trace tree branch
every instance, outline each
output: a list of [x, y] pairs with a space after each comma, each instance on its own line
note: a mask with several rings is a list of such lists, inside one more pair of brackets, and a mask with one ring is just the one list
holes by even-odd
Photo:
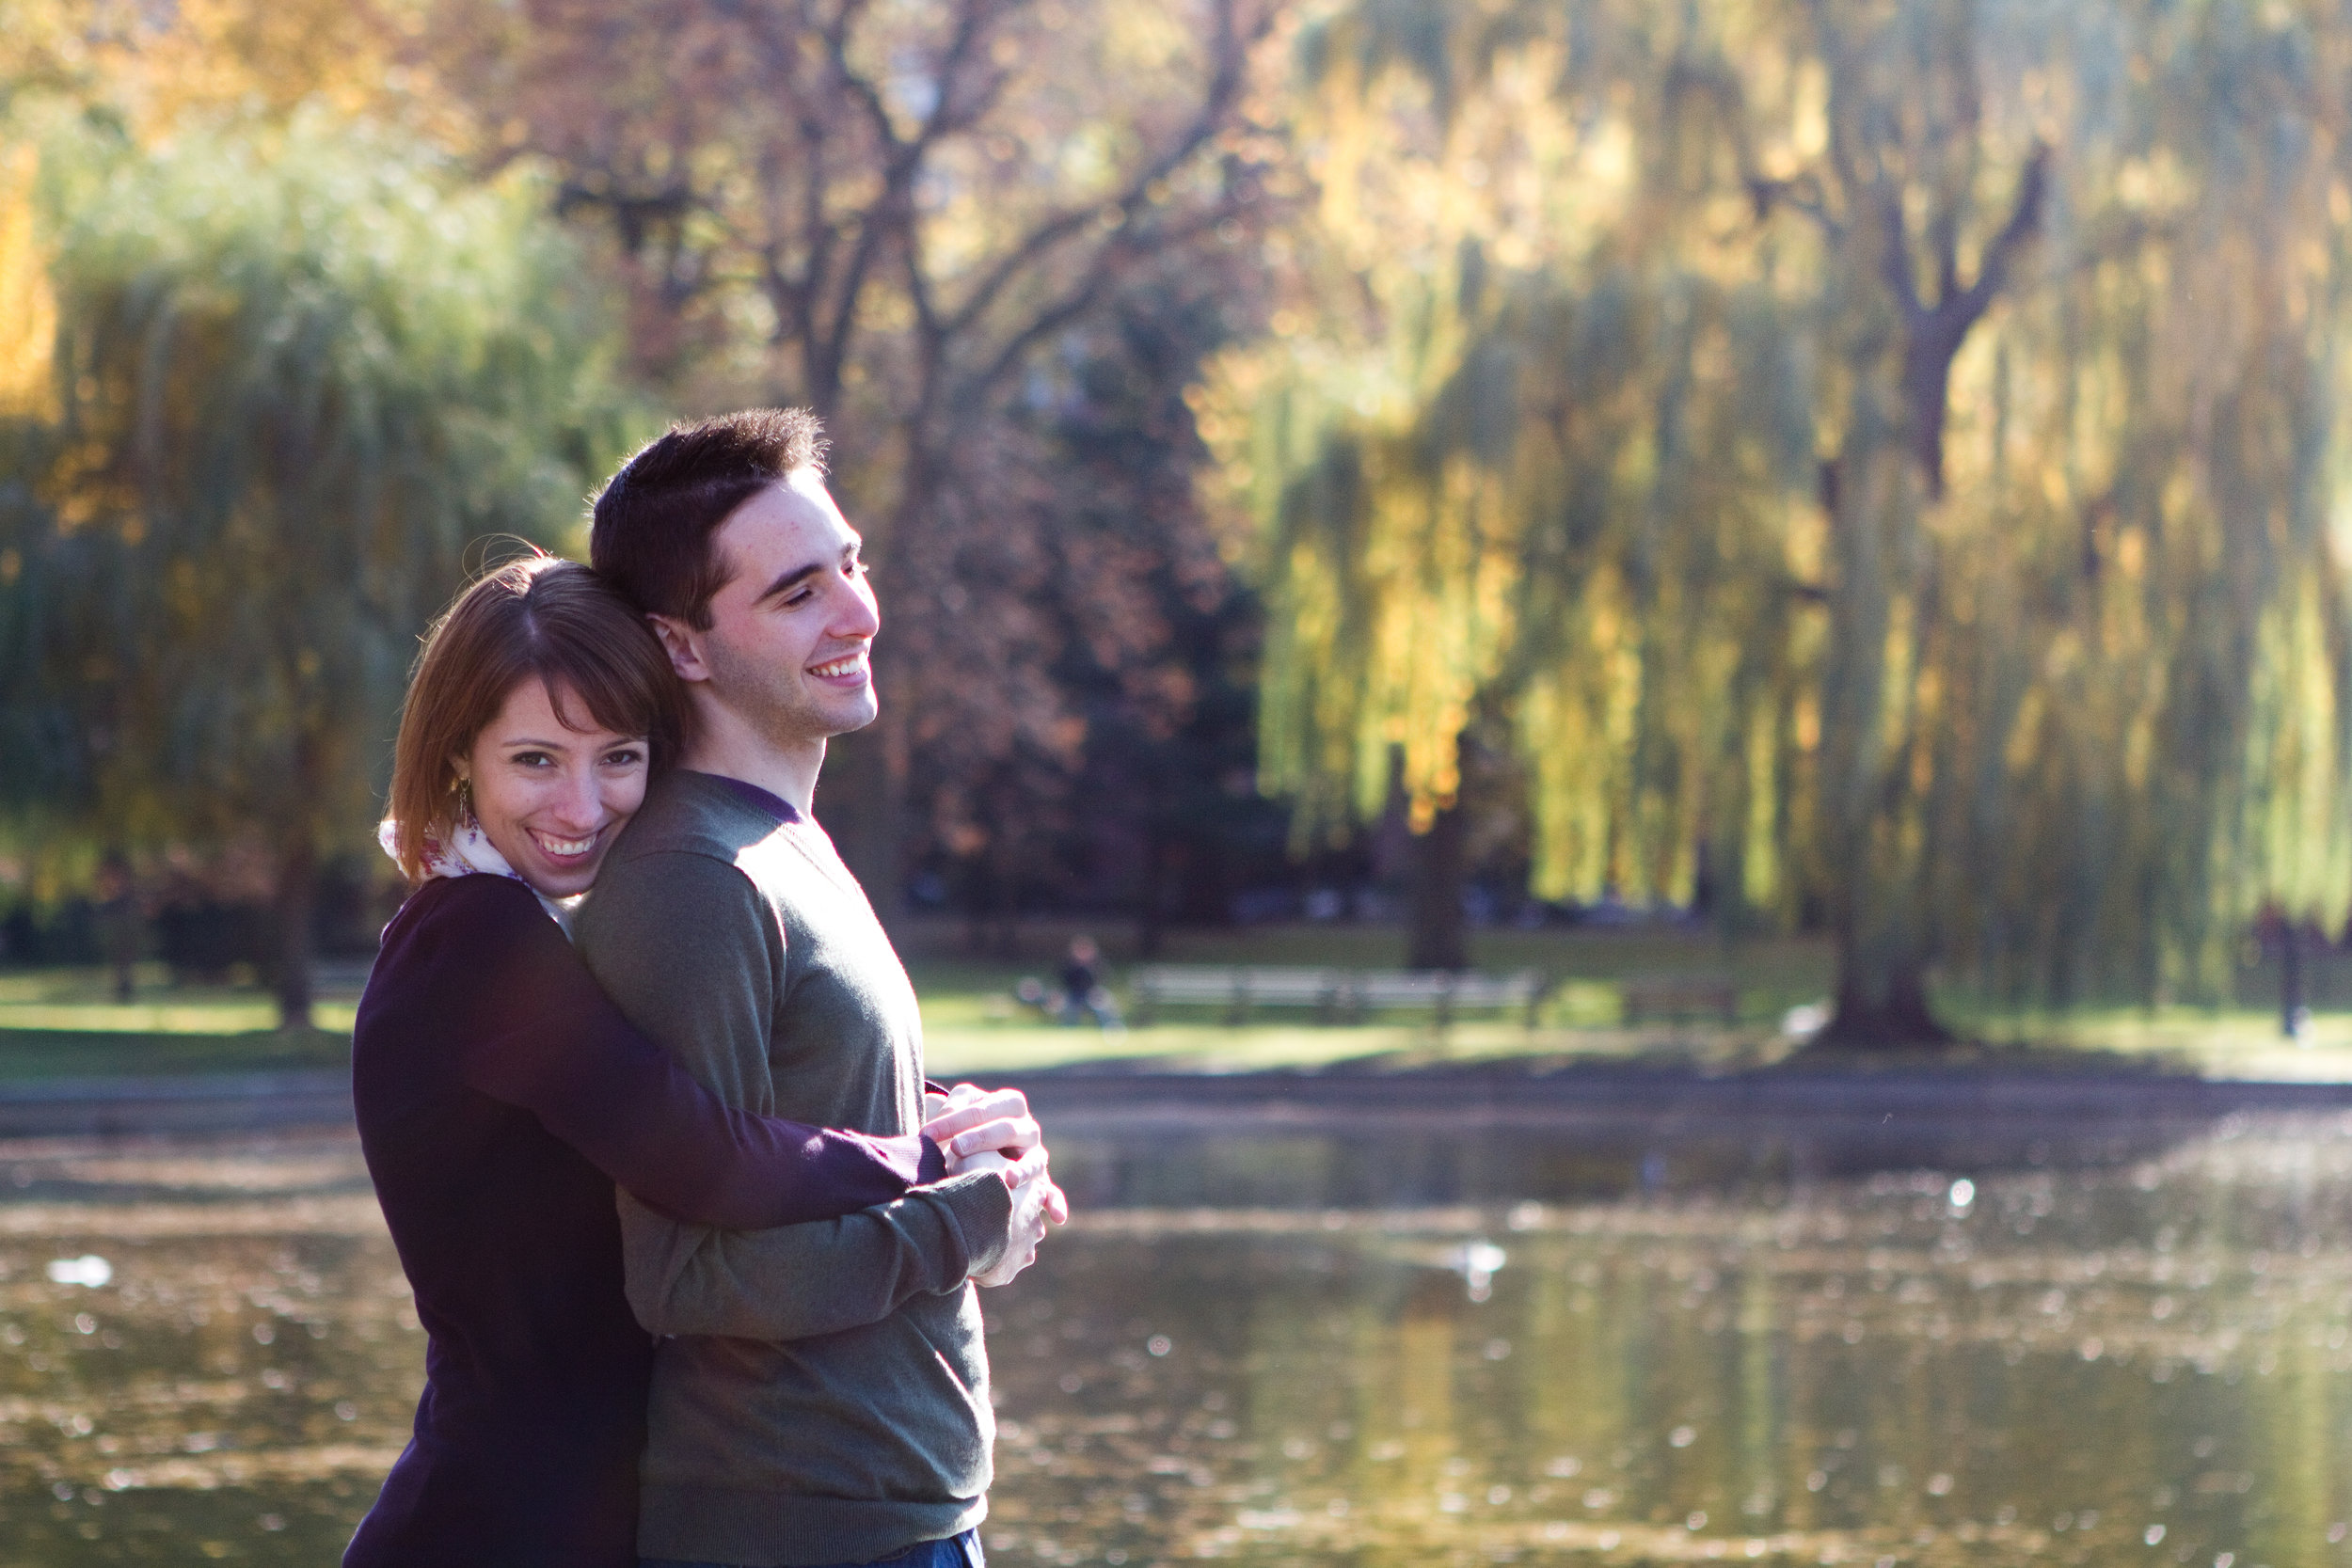
[[2038, 140], [2028, 155], [2007, 222], [1985, 249], [1975, 282], [1952, 302], [1963, 315], [1963, 328], [1980, 316], [2006, 285], [2016, 257], [2039, 232], [2052, 149]]
[[1202, 95], [1201, 104], [1187, 127], [1130, 180], [1116, 197], [1057, 214], [1038, 225], [975, 285], [948, 321], [948, 331], [958, 334], [970, 328], [1011, 282], [1063, 242], [1116, 214], [1116, 227], [1104, 245], [1112, 245], [1133, 231], [1138, 216], [1151, 207], [1151, 187], [1173, 174], [1219, 132], [1240, 92], [1248, 49], [1265, 32], [1265, 20], [1246, 40], [1236, 26], [1232, 0], [1219, 0], [1216, 8], [1216, 64]]
[[1893, 293], [1908, 324], [1925, 314], [1913, 270], [1913, 259], [1910, 252], [1907, 218], [1903, 209], [1901, 189], [1897, 182], [1883, 176], [1873, 182], [1870, 198], [1879, 215], [1881, 250], [1878, 260], [1883, 279]]

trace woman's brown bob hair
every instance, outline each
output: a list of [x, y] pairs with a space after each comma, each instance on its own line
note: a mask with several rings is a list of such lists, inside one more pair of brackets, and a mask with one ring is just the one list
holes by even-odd
[[579, 730], [564, 704], [575, 693], [596, 726], [622, 736], [644, 737], [657, 773], [675, 760], [683, 738], [684, 701], [675, 675], [656, 636], [633, 606], [583, 564], [536, 554], [490, 570], [464, 590], [427, 633], [410, 681], [396, 744], [389, 804], [399, 867], [413, 881], [422, 881], [426, 839], [447, 841], [454, 830], [458, 804], [455, 766], [518, 685], [534, 677], [545, 683], [560, 721]]

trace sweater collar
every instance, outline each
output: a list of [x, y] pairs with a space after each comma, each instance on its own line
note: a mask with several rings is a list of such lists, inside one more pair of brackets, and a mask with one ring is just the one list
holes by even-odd
[[802, 814], [789, 802], [763, 788], [748, 782], [729, 776], [713, 773], [700, 773], [701, 777], [707, 778], [724, 788], [737, 799], [770, 816], [782, 825], [803, 821]]

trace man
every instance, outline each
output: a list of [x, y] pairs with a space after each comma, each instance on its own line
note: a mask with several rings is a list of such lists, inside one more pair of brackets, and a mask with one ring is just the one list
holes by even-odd
[[[675, 429], [631, 458], [595, 502], [592, 563], [646, 610], [691, 697], [691, 736], [681, 767], [658, 784], [610, 854], [576, 929], [581, 953], [619, 1006], [730, 1105], [877, 1132], [914, 1131], [925, 1107], [919, 1025], [913, 988], [862, 892], [810, 814], [827, 741], [877, 717], [868, 654], [880, 622], [853, 531], [825, 490], [818, 422], [802, 411], [754, 410]], [[1007, 1127], [1001, 1106], [973, 1110], [946, 1150], [970, 1159], [963, 1173], [848, 1220], [735, 1234], [679, 1224], [621, 1196], [628, 1298], [642, 1323], [659, 1335], [643, 1481], [639, 1549], [648, 1563], [780, 1565], [977, 1563], [993, 1432], [975, 1284], [1001, 1283], [1027, 1263], [1058, 1200], [1035, 1148], [1017, 1170], [987, 1148], [1035, 1142], [1034, 1126]]]

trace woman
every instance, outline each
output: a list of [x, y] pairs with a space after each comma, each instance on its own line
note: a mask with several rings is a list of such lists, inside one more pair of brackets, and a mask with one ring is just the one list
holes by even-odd
[[358, 1012], [354, 1046], [355, 1095], [365, 1155], [429, 1339], [414, 1435], [345, 1555], [345, 1565], [633, 1565], [637, 1483], [652, 1346], [625, 1304], [614, 1183], [685, 1220], [738, 1229], [829, 1218], [897, 1197], [912, 1182], [946, 1174], [939, 1148], [926, 1137], [878, 1137], [757, 1117], [723, 1107], [618, 1014], [574, 954], [560, 924], [642, 799], [652, 768], [676, 754], [682, 709], [666, 657], [640, 616], [583, 566], [541, 556], [496, 569], [465, 592], [425, 640], [399, 731], [385, 844], [417, 889], [389, 925]]

